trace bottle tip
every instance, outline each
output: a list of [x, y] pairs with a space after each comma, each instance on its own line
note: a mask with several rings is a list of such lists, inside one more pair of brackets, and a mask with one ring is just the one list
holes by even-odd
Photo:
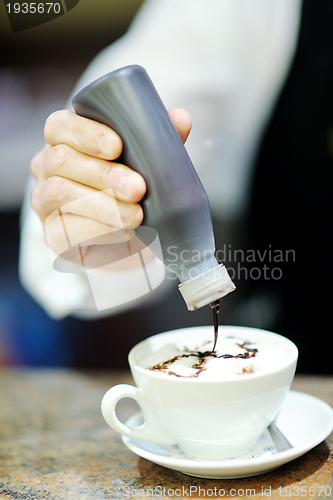
[[189, 310], [194, 310], [208, 304], [212, 304], [235, 289], [235, 286], [231, 280], [229, 275], [224, 265], [220, 264], [187, 281], [180, 283], [179, 289], [186, 303]]
[[220, 299], [216, 300], [212, 302], [209, 304], [212, 309], [217, 309], [218, 311], [219, 307], [219, 303], [220, 301], [218, 300]]

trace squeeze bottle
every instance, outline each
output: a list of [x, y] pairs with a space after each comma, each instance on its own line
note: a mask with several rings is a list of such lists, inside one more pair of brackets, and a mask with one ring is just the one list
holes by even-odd
[[[190, 311], [208, 304], [217, 308], [218, 300], [235, 288], [224, 265], [218, 263], [215, 257], [215, 244], [208, 198], [177, 131], [174, 126], [160, 97], [145, 69], [137, 65], [131, 65], [114, 71], [96, 80], [76, 93], [71, 101], [76, 114], [107, 125], [117, 132], [123, 141], [123, 151], [118, 161], [128, 166], [142, 175], [147, 183], [147, 192], [141, 203], [144, 211], [144, 225], [154, 228], [158, 233], [165, 265], [178, 275], [180, 282], [179, 289]], [[164, 258], [171, 247], [173, 254], [172, 265]], [[145, 243], [138, 227], [135, 234]]]

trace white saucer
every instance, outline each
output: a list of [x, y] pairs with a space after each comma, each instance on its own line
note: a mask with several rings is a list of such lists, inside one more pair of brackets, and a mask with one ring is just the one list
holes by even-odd
[[[333, 409], [325, 402], [311, 395], [295, 391], [290, 391], [282, 408], [275, 421], [279, 428], [292, 444], [294, 448], [281, 452], [277, 452], [274, 446], [268, 431], [265, 431], [249, 454], [232, 459], [220, 460], [209, 460], [201, 461], [187, 458], [176, 445], [172, 446], [160, 445], [153, 443], [131, 439], [122, 435], [123, 443], [132, 451], [139, 456], [159, 465], [193, 476], [216, 479], [225, 479], [240, 478], [265, 473], [299, 457], [323, 441], [333, 431]], [[142, 415], [139, 411], [125, 423], [131, 427], [136, 427], [142, 423]]]

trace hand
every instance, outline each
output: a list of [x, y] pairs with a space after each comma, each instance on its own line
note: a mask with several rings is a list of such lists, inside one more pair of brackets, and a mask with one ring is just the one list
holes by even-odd
[[[107, 126], [79, 116], [72, 111], [56, 111], [47, 119], [44, 132], [47, 145], [32, 159], [31, 170], [38, 183], [32, 194], [31, 203], [43, 223], [47, 242], [56, 254], [77, 262], [93, 257], [92, 253], [98, 253], [107, 244], [123, 242], [132, 236], [133, 230], [128, 228], [134, 228], [141, 224], [144, 214], [139, 204], [146, 191], [146, 184], [141, 175], [127, 167], [116, 162], [122, 151], [122, 143], [120, 137]], [[184, 143], [189, 133], [191, 126], [191, 119], [186, 111], [177, 109], [169, 112], [171, 117]]]

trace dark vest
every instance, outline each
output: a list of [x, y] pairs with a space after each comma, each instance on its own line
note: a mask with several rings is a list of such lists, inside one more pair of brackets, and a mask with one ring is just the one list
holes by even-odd
[[250, 220], [251, 247], [263, 251], [268, 248], [284, 251], [295, 250], [294, 258], [290, 262], [276, 263], [267, 261], [268, 266], [279, 266], [283, 272], [282, 278], [277, 280], [261, 280], [252, 286], [265, 293], [274, 293], [281, 305], [281, 314], [275, 328], [277, 332], [287, 336], [297, 344], [300, 350], [299, 367], [302, 371], [333, 372], [333, 357], [330, 346], [332, 335], [332, 204], [333, 142], [333, 0], [304, 0], [298, 45], [290, 71], [263, 139], [256, 163], [252, 190]]

